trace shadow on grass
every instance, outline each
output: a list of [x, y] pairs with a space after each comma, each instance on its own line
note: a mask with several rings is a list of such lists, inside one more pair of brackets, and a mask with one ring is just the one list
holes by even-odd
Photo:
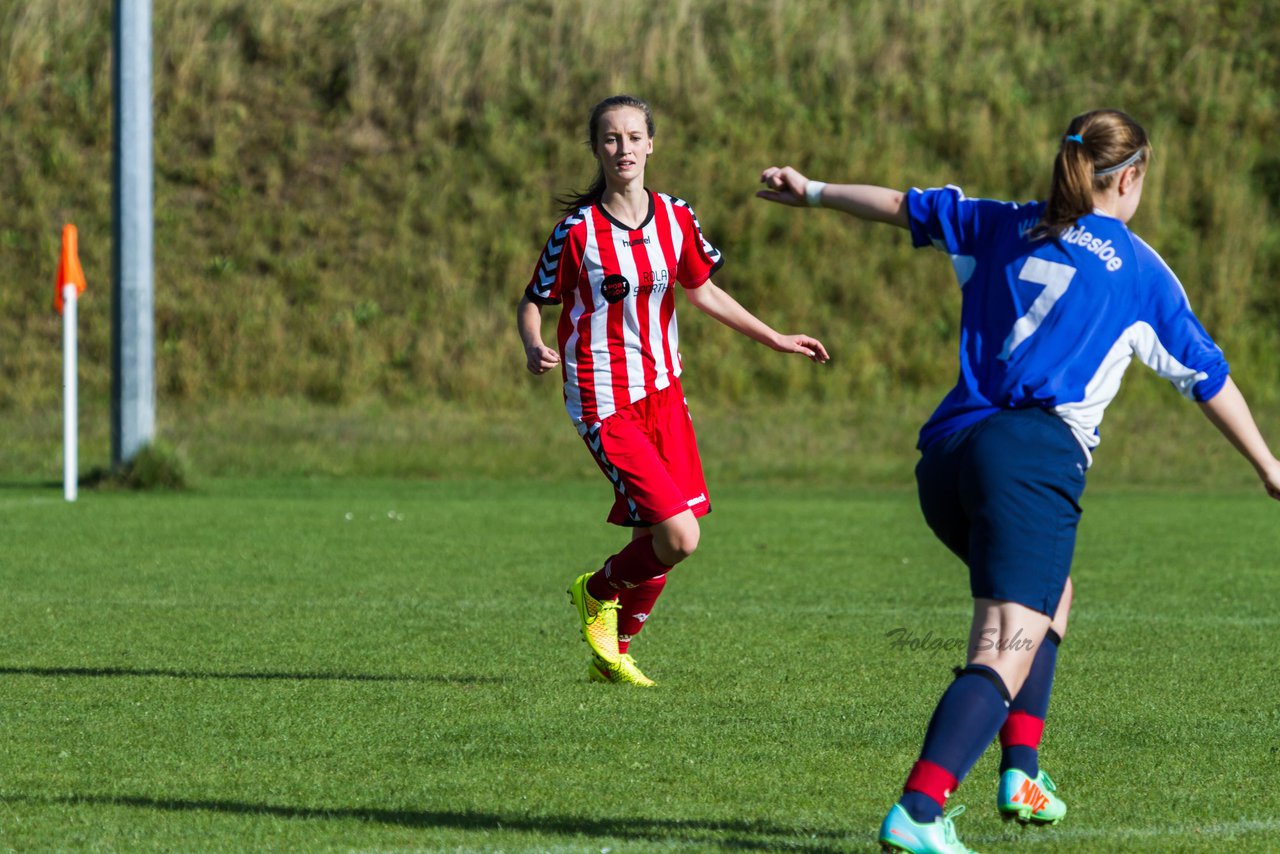
[[171, 799], [134, 796], [74, 795], [54, 797], [13, 795], [0, 797], [0, 803], [108, 806], [175, 812], [210, 812], [304, 820], [349, 820], [407, 828], [445, 828], [464, 831], [511, 831], [553, 835], [619, 838], [657, 842], [683, 842], [712, 849], [736, 850], [793, 851], [808, 854], [834, 854], [851, 850], [854, 842], [844, 833], [784, 827], [741, 820], [677, 820], [611, 816], [599, 819], [565, 816], [516, 816], [481, 812], [390, 810], [392, 809], [299, 807], [220, 800]]
[[494, 676], [401, 675], [362, 674], [314, 672], [267, 672], [263, 671], [223, 672], [147, 668], [79, 667], [29, 667], [0, 666], [0, 675], [17, 675], [47, 677], [158, 677], [180, 679], [211, 679], [304, 681], [403, 682], [435, 683], [464, 685], [481, 684], [500, 684], [507, 680]]

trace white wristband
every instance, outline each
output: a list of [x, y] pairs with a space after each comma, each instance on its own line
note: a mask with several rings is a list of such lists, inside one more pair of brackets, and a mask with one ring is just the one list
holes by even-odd
[[813, 180], [809, 180], [806, 186], [805, 193], [805, 199], [808, 205], [812, 207], [817, 207], [821, 206], [821, 197], [823, 190], [828, 185], [824, 182]]

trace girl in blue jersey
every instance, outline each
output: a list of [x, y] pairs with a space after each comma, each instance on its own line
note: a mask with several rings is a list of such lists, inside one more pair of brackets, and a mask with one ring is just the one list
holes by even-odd
[[939, 701], [900, 800], [891, 808], [879, 831], [884, 849], [914, 852], [967, 852], [958, 840], [944, 802], [998, 734], [1003, 748], [996, 805], [1003, 815], [1025, 822], [1057, 823], [1067, 809], [1038, 763], [1037, 751], [1049, 702], [1058, 646], [1065, 632], [1073, 594], [1069, 574], [1085, 480], [1104, 410], [1117, 393], [1124, 369], [1136, 357], [1197, 403], [1226, 438], [1253, 464], [1271, 498], [1280, 498], [1280, 464], [1260, 434], [1221, 352], [1193, 314], [1182, 286], [1158, 254], [1126, 227], [1138, 207], [1152, 151], [1146, 133], [1130, 116], [1103, 109], [1074, 117], [1061, 140], [1047, 202], [1022, 205], [968, 198], [956, 187], [902, 192], [878, 186], [814, 182], [790, 166], [765, 169], [759, 197], [791, 206], [826, 207], [908, 229], [917, 248], [930, 245], [950, 255], [962, 289], [959, 380], [919, 433], [917, 477], [922, 512], [934, 533], [968, 565], [974, 606], [967, 661]]

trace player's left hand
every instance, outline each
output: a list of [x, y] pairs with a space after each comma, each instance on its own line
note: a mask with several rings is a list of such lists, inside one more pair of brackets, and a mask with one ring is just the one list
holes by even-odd
[[756, 197], [790, 206], [807, 207], [805, 192], [809, 182], [807, 177], [791, 166], [769, 167], [762, 172], [760, 180], [769, 189], [757, 191]]
[[778, 343], [775, 348], [780, 352], [797, 353], [805, 355], [816, 363], [824, 363], [829, 361], [829, 355], [824, 345], [818, 339], [802, 334], [794, 335], [781, 335]]

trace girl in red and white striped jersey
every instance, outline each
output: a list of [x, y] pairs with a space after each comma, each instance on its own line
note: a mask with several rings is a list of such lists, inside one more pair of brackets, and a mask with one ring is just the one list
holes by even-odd
[[[723, 262], [721, 254], [704, 236], [691, 206], [677, 197], [645, 189], [646, 160], [653, 150], [655, 127], [648, 103], [622, 94], [595, 104], [589, 119], [589, 144], [599, 170], [587, 191], [562, 200], [567, 214], [555, 225], [517, 309], [517, 324], [530, 372], [540, 375], [560, 366], [568, 414], [616, 492], [609, 522], [634, 528], [632, 542], [596, 571], [579, 577], [570, 589], [593, 657], [591, 676], [602, 681], [650, 685], [629, 654], [629, 640], [642, 628], [670, 568], [693, 553], [701, 535], [697, 519], [711, 510], [695, 439], [679, 378], [682, 370], [675, 307], [677, 283], [695, 307], [733, 329], [780, 352], [801, 354], [821, 363], [829, 358], [821, 341], [803, 334], [779, 334], [710, 281]], [[556, 348], [545, 346], [541, 332], [542, 306], [561, 304]]]

